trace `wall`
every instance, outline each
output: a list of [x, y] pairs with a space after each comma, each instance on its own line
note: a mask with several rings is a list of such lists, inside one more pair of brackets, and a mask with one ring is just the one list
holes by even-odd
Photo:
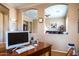
[[[13, 7], [4, 3], [2, 4], [7, 7], [9, 10], [9, 22], [8, 20], [9, 24], [9, 29], [10, 31], [18, 29], [17, 28], [17, 22], [16, 24], [17, 18], [17, 10]], [[12, 28], [12, 26], [13, 26], [13, 27]]]
[[[77, 16], [78, 12], [77, 9], [79, 8], [78, 5], [79, 4], [69, 4], [68, 7], [69, 5], [68, 15], [67, 20], [68, 18], [68, 29], [67, 30], [69, 34], [68, 35], [60, 34], [61, 35], [57, 34], [44, 34], [44, 21], [43, 23], [39, 23], [38, 20], [36, 24], [37, 24], [36, 28], [37, 26], [37, 32], [35, 36], [41, 41], [46, 42], [50, 44], [52, 44], [52, 50], [63, 51], [65, 51], [63, 52], [67, 51], [68, 47], [67, 48], [69, 42], [70, 43], [75, 43], [76, 47], [79, 48], [78, 44], [79, 42], [78, 38], [79, 39], [78, 35], [79, 36], [78, 32], [77, 34], [78, 29], [77, 25], [78, 19], [78, 14]], [[17, 20], [18, 24], [17, 22], [18, 26], [18, 30], [19, 28], [21, 31], [22, 27], [22, 19], [21, 21], [22, 17], [21, 14], [23, 13], [20, 11], [16, 11], [16, 9], [7, 5], [3, 4], [9, 8], [9, 18], [10, 20], [13, 19]], [[38, 17], [44, 17], [44, 14], [45, 4], [43, 4], [35, 7], [38, 11]], [[18, 21], [17, 19], [18, 17]]]
[[32, 25], [33, 31], [32, 29], [33, 33], [37, 33], [37, 20], [33, 20], [33, 27]]
[[[41, 41], [46, 42], [50, 44], [52, 44], [52, 50], [61, 51], [66, 52], [68, 48], [68, 43], [74, 43], [76, 47], [77, 50], [79, 46], [78, 45], [79, 40], [77, 39], [79, 39], [78, 35], [79, 35], [77, 31], [78, 31], [77, 23], [78, 19], [78, 7], [79, 9], [78, 4], [69, 4], [68, 7], [69, 7], [67, 19], [68, 20], [67, 27], [68, 25], [67, 32], [68, 30], [68, 35], [62, 34], [58, 35], [60, 34], [44, 34], [44, 21], [43, 23], [39, 23], [38, 21], [38, 29], [37, 36], [38, 34], [37, 38]], [[44, 15], [44, 11], [43, 13], [45, 6], [46, 5], [40, 5], [37, 7], [39, 14], [38, 15], [39, 17], [43, 17]]]
[[[11, 27], [15, 26], [11, 24], [13, 23], [11, 23], [14, 18], [15, 22], [16, 22], [17, 18], [15, 17], [17, 16], [16, 13], [16, 9], [12, 7], [7, 5], [4, 3], [5, 4], [1, 4], [3, 5], [9, 9], [9, 14], [4, 8], [3, 11], [3, 22], [0, 22], [4, 24], [2, 25], [3, 27], [3, 33], [2, 31], [3, 35], [2, 34], [3, 39], [1, 40], [0, 41], [1, 42], [5, 42], [6, 37], [5, 39], [5, 33], [9, 30], [10, 32], [11, 28], [9, 27]], [[17, 28], [16, 25], [15, 28]], [[15, 24], [16, 24], [17, 23], [15, 23]], [[12, 29], [13, 29], [14, 28], [12, 28]]]
[[0, 42], [4, 41], [3, 40], [3, 13], [0, 12]]
[[5, 6], [9, 9], [9, 18], [14, 19], [16, 19], [17, 15], [16, 13], [16, 9], [13, 7], [4, 3], [2, 4]]
[[5, 5], [0, 4], [0, 43], [5, 41], [5, 33], [8, 29], [8, 21], [9, 17], [8, 19], [9, 13], [9, 9], [4, 6]]
[[18, 18], [17, 23], [17, 27], [19, 31], [22, 31], [23, 29], [23, 20], [22, 16], [23, 18], [22, 14], [23, 15], [21, 10], [18, 10], [17, 13], [17, 20]]
[[[79, 35], [77, 31], [78, 31], [78, 24], [77, 26], [78, 18], [78, 7], [79, 9], [78, 4], [68, 4], [69, 9], [68, 7], [69, 11], [68, 9], [67, 22], [67, 27], [68, 35], [62, 34], [44, 34], [44, 25], [45, 25], [43, 20], [43, 23], [39, 23], [39, 21], [37, 21], [36, 25], [37, 23], [37, 31], [35, 35], [37, 38], [38, 39], [41, 41], [48, 43], [52, 45], [52, 50], [59, 51], [61, 51], [66, 52], [68, 48], [68, 43], [74, 43], [76, 47], [77, 50], [79, 48], [78, 44], [79, 42], [78, 38], [79, 40]], [[38, 10], [38, 19], [40, 17], [44, 17], [44, 10], [46, 5], [45, 4], [41, 4], [41, 5], [34, 7], [35, 8]], [[21, 17], [22, 12], [20, 10], [18, 18], [18, 28], [21, 29], [22, 27], [22, 15]], [[44, 20], [45, 20], [45, 19], [44, 18]]]
[[60, 28], [58, 27], [62, 25], [66, 26], [65, 23], [65, 19], [63, 18], [57, 18], [53, 19], [46, 19], [45, 22], [47, 28], [50, 28], [51, 26], [51, 24], [57, 24], [57, 28]]

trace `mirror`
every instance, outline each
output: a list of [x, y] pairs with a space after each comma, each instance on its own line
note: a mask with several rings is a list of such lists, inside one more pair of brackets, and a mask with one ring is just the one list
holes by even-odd
[[45, 29], [44, 27], [45, 33], [54, 34], [62, 34], [66, 32], [66, 20], [68, 8], [68, 5], [66, 4], [48, 4], [46, 9], [45, 10]]

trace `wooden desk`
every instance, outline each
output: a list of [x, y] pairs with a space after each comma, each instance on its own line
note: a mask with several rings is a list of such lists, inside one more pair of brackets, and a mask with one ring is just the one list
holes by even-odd
[[51, 45], [40, 42], [39, 44], [38, 42], [38, 46], [35, 47], [35, 48], [28, 51], [24, 52], [20, 54], [15, 53], [17, 52], [10, 53], [6, 52], [0, 53], [0, 56], [38, 56], [43, 54], [47, 52], [49, 52], [49, 56], [51, 56]]

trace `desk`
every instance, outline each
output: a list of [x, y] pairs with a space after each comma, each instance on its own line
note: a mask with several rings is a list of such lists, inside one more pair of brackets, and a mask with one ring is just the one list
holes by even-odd
[[42, 42], [40, 42], [39, 41], [38, 46], [35, 47], [35, 48], [28, 51], [26, 51], [20, 54], [15, 53], [17, 52], [10, 53], [6, 52], [0, 53], [0, 56], [38, 56], [43, 54], [47, 52], [49, 52], [49, 56], [51, 56], [51, 45], [50, 44], [46, 44]]

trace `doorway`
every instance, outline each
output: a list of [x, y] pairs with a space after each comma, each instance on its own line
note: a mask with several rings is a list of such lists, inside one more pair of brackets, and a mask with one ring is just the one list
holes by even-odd
[[6, 38], [4, 37], [6, 37], [6, 33], [9, 29], [8, 30], [9, 26], [9, 9], [4, 6], [5, 5], [0, 4], [0, 43], [5, 43]]
[[0, 12], [0, 42], [3, 42], [3, 14], [4, 13]]

